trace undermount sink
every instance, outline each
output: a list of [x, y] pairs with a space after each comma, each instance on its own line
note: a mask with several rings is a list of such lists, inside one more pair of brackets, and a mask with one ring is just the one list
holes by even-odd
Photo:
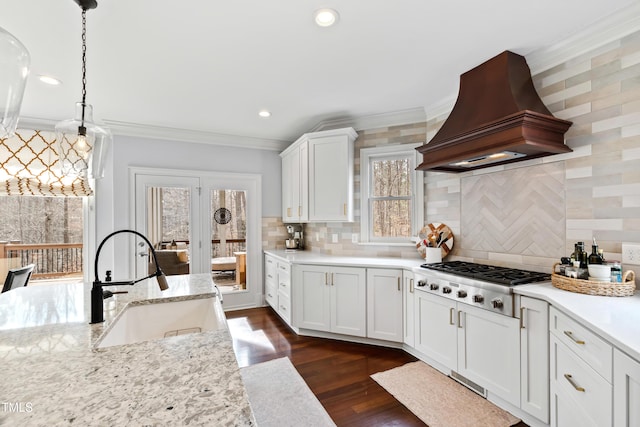
[[216, 297], [128, 306], [96, 343], [95, 348], [100, 348], [165, 338], [175, 336], [226, 328], [226, 319], [220, 303]]

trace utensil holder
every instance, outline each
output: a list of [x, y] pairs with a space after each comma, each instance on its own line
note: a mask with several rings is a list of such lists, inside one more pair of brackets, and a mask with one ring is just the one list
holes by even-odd
[[442, 262], [442, 249], [439, 247], [426, 247], [425, 250], [425, 255], [426, 255], [425, 259], [427, 264], [440, 263]]

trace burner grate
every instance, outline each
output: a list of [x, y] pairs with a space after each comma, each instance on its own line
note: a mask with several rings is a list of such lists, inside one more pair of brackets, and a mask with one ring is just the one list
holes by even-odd
[[509, 286], [550, 280], [550, 275], [543, 273], [524, 270], [459, 261], [446, 262], [431, 264], [423, 264], [422, 267], [447, 273], [476, 279]]

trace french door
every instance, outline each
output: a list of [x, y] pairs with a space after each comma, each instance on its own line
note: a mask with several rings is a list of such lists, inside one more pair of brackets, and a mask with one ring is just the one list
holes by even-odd
[[[197, 171], [159, 170], [144, 168], [131, 168], [133, 187], [135, 229], [144, 234], [159, 248], [188, 252], [188, 273], [210, 273], [224, 294], [224, 309], [257, 307], [262, 304], [261, 231], [261, 175]], [[148, 271], [148, 259], [143, 251], [139, 251], [136, 263], [136, 276]]]

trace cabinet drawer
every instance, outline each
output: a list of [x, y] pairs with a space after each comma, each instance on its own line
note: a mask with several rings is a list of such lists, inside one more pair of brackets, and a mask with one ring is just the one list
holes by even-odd
[[279, 276], [278, 285], [278, 292], [284, 294], [289, 298], [291, 294], [290, 291], [290, 282], [291, 284], [290, 278], [288, 275], [284, 275], [280, 274]]
[[291, 269], [291, 265], [288, 263], [282, 262], [278, 262], [277, 266], [278, 270], [278, 272], [283, 272], [290, 275]]
[[557, 337], [559, 341], [564, 343], [590, 366], [609, 382], [612, 382], [612, 365], [613, 350], [611, 345], [595, 334], [552, 306], [550, 312], [550, 332]]
[[[578, 411], [572, 411], [584, 414], [589, 423], [579, 425], [610, 426], [612, 422], [612, 385], [594, 370], [556, 337], [552, 335], [551, 340], [551, 389], [555, 400], [560, 400], [574, 407]], [[564, 409], [556, 407], [552, 418], [556, 420], [560, 419], [559, 414]]]
[[268, 304], [274, 308], [277, 309], [278, 301], [278, 294], [277, 289], [278, 289], [275, 283], [270, 284], [268, 281], [265, 288], [265, 298]]
[[282, 292], [278, 292], [278, 304], [277, 311], [280, 315], [287, 323], [291, 323], [291, 306], [290, 299], [288, 295]]

